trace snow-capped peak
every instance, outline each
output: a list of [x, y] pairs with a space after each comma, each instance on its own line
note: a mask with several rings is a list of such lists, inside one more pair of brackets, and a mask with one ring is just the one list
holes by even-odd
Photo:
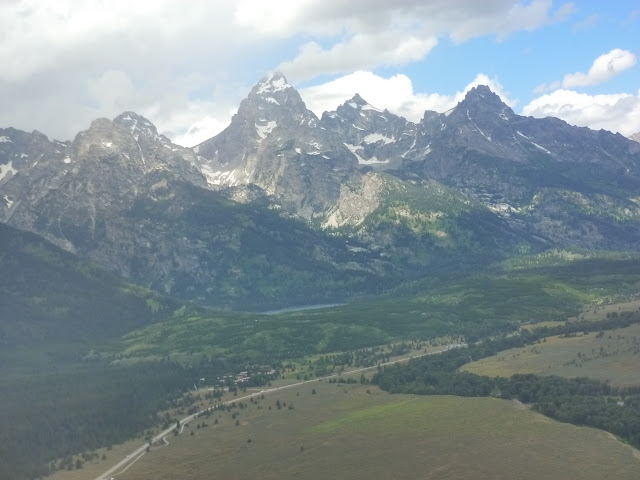
[[279, 72], [274, 72], [264, 77], [257, 86], [255, 93], [259, 95], [281, 91], [288, 89], [292, 87], [287, 81], [283, 74]]

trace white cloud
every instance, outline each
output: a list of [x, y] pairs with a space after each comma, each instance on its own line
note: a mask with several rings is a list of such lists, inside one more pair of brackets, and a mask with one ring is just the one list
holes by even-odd
[[371, 69], [381, 66], [398, 66], [424, 59], [437, 44], [440, 36], [449, 36], [456, 44], [478, 36], [491, 34], [502, 40], [515, 31], [525, 30], [532, 31], [546, 24], [563, 20], [576, 10], [570, 2], [553, 12], [550, 0], [534, 0], [526, 4], [509, 0], [461, 0], [454, 2], [447, 0], [418, 1], [414, 0], [353, 0], [349, 2], [333, 2], [325, 0], [298, 1], [287, 7], [290, 2], [266, 2], [259, 0], [244, 0], [237, 5], [236, 18], [240, 24], [250, 27], [266, 36], [284, 36], [310, 33], [323, 38], [328, 45], [324, 48], [315, 40], [302, 45], [297, 56], [293, 59], [282, 63], [277, 67], [295, 81], [309, 79], [321, 74], [347, 73], [360, 69]]
[[[550, 0], [485, 0], [431, 0], [349, 0], [247, 0], [243, 1], [209, 0], [134, 2], [127, 0], [58, 0], [49, 3], [38, 0], [0, 1], [0, 125], [30, 130], [36, 128], [55, 138], [70, 139], [97, 117], [113, 117], [127, 109], [146, 115], [163, 131], [190, 142], [187, 131], [223, 124], [256, 79], [280, 63], [293, 81], [324, 75], [348, 73], [361, 69], [370, 70], [383, 65], [398, 66], [423, 60], [444, 36], [458, 43], [480, 35], [494, 35], [500, 39], [518, 30], [533, 30], [571, 14], [570, 3], [555, 7]], [[423, 103], [418, 94], [406, 101], [406, 112]]]
[[637, 62], [637, 56], [628, 50], [614, 49], [609, 52], [598, 57], [593, 63], [590, 69], [587, 73], [579, 72], [565, 75], [562, 81], [554, 81], [548, 84], [545, 83], [538, 86], [534, 89], [534, 93], [541, 94], [562, 88], [567, 89], [584, 86], [590, 86], [604, 83], [626, 70], [633, 67]]
[[92, 102], [96, 105], [96, 109], [103, 112], [124, 111], [131, 104], [137, 93], [135, 88], [130, 78], [126, 73], [119, 70], [108, 70], [97, 78], [88, 80], [87, 91]]
[[300, 93], [308, 108], [319, 116], [325, 111], [331, 111], [358, 93], [368, 102], [377, 108], [386, 109], [409, 120], [416, 122], [423, 117], [425, 110], [431, 110], [443, 112], [453, 107], [462, 100], [469, 90], [478, 85], [487, 85], [508, 104], [515, 105], [514, 101], [509, 99], [502, 86], [496, 79], [492, 79], [481, 73], [462, 90], [450, 95], [444, 95], [436, 93], [416, 93], [413, 88], [412, 81], [405, 75], [400, 74], [387, 78], [382, 77], [368, 71], [359, 71], [317, 86], [300, 89]]
[[323, 74], [332, 74], [350, 72], [354, 70], [371, 68], [383, 65], [392, 65], [397, 66], [421, 60], [438, 44], [435, 37], [422, 38], [409, 34], [398, 32], [384, 32], [377, 34], [357, 34], [345, 42], [336, 44], [330, 49], [323, 49], [315, 42], [307, 43], [302, 47], [298, 56], [291, 61], [284, 62], [275, 69], [281, 71], [293, 81], [310, 78]]
[[533, 92], [537, 94], [540, 94], [555, 90], [560, 88], [563, 82], [559, 81], [554, 81], [548, 84], [544, 83], [534, 88]]
[[600, 56], [595, 60], [592, 66], [587, 73], [579, 72], [565, 75], [562, 84], [562, 88], [571, 88], [583, 86], [597, 85], [607, 81], [624, 71], [634, 66], [637, 62], [637, 58], [635, 54], [627, 50], [615, 49], [608, 53]]
[[458, 0], [454, 2], [447, 0], [396, 0], [392, 2], [385, 0], [300, 0], [293, 2], [286, 0], [242, 0], [237, 2], [235, 18], [238, 23], [267, 35], [286, 37], [300, 33], [334, 35], [346, 32], [350, 35], [359, 33], [411, 27], [424, 32], [429, 36], [446, 34], [456, 41], [463, 41], [476, 36], [494, 34], [502, 38], [516, 31], [525, 30], [531, 31], [544, 25], [564, 20], [576, 11], [573, 3], [565, 3], [552, 12], [552, 0], [533, 0], [526, 3], [512, 0]]
[[174, 143], [187, 147], [193, 147], [214, 136], [226, 128], [229, 124], [232, 116], [234, 112], [229, 112], [226, 116], [221, 113], [215, 118], [207, 114], [201, 117], [203, 111], [198, 114], [185, 116], [183, 125], [188, 124], [192, 122], [187, 131], [181, 134], [176, 135], [166, 131], [167, 136], [171, 138]]
[[590, 95], [562, 89], [535, 99], [523, 108], [522, 114], [541, 118], [549, 116], [558, 117], [573, 125], [584, 126], [594, 129], [603, 129], [618, 132], [624, 135], [629, 135], [640, 130], [640, 90], [636, 95], [626, 94]]

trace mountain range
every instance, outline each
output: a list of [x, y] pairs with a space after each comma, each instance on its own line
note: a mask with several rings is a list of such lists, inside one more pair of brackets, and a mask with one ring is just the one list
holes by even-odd
[[640, 144], [618, 134], [575, 127], [557, 118], [537, 119], [518, 115], [485, 85], [472, 88], [458, 105], [445, 113], [427, 111], [417, 124], [369, 104], [359, 94], [319, 119], [281, 73], [266, 75], [249, 93], [225, 130], [193, 148], [182, 148], [160, 133], [148, 119], [128, 111], [111, 120], [99, 118], [70, 142], [51, 140], [41, 133], [0, 128], [0, 222], [34, 233], [70, 252], [104, 266], [132, 283], [203, 304], [229, 308], [252, 309], [343, 300], [355, 295], [376, 293], [401, 281], [437, 273], [474, 271], [511, 256], [551, 249], [640, 250]]

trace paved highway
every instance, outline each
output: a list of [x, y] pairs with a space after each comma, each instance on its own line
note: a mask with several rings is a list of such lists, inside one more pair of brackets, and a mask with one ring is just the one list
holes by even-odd
[[[220, 404], [223, 405], [261, 395], [295, 387], [336, 377], [378, 369], [378, 365], [370, 367], [363, 367], [326, 376], [298, 382], [287, 385], [265, 389], [242, 397], [236, 397]], [[95, 479], [96, 480], [109, 480], [122, 473], [132, 464], [144, 455], [150, 443], [145, 443]], [[442, 347], [442, 349], [409, 357], [397, 359], [379, 365], [382, 366], [387, 366], [399, 363], [405, 362], [411, 359], [441, 353], [444, 351], [461, 346], [461, 344], [453, 344]], [[152, 438], [152, 444], [161, 441], [168, 443], [164, 438], [177, 428], [175, 424]], [[203, 410], [187, 416], [180, 420], [181, 428], [180, 434], [187, 423], [208, 409]]]

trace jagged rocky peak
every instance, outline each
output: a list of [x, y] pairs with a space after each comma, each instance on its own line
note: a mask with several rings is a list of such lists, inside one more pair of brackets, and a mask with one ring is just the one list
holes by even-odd
[[468, 91], [463, 101], [460, 102], [456, 108], [458, 110], [464, 110], [463, 114], [466, 115], [466, 111], [472, 116], [475, 114], [498, 114], [504, 121], [514, 116], [513, 110], [503, 102], [501, 98], [496, 94], [486, 85], [478, 85]]
[[265, 128], [270, 131], [278, 125], [293, 123], [304, 123], [314, 127], [318, 118], [306, 106], [296, 89], [289, 84], [283, 74], [276, 71], [265, 76], [253, 87], [248, 95], [241, 103], [238, 109], [238, 113], [232, 118], [232, 124], [243, 123], [251, 124], [255, 123], [258, 129]]
[[116, 117], [113, 121], [114, 124], [121, 126], [128, 130], [132, 135], [141, 134], [152, 137], [157, 137], [158, 135], [157, 129], [153, 123], [143, 116], [131, 111], [126, 111]]
[[356, 93], [353, 97], [342, 104], [334, 111], [322, 113], [322, 125], [329, 131], [334, 132], [341, 138], [343, 143], [357, 159], [359, 165], [363, 165], [381, 170], [397, 168], [402, 163], [405, 153], [411, 149], [415, 139], [415, 124], [386, 110], [381, 110], [373, 106]]
[[[356, 93], [352, 98], [348, 100], [338, 107], [337, 113], [344, 115], [349, 113], [359, 115], [363, 111], [368, 111], [377, 112], [381, 113], [383, 111], [368, 103], [360, 94]], [[333, 112], [329, 112], [330, 115]]]
[[[364, 109], [372, 109], [379, 110], [374, 107], [373, 107], [357, 93], [343, 105], [347, 105], [353, 108]], [[370, 107], [371, 108], [366, 108], [366, 107]]]
[[50, 141], [47, 136], [36, 130], [31, 133], [13, 128], [0, 129], [0, 181], [7, 179], [19, 172], [34, 165], [36, 163], [44, 158], [60, 157], [70, 142]]
[[[343, 103], [334, 111], [324, 112], [322, 116], [322, 121], [326, 123], [328, 126], [335, 127], [334, 123], [337, 121], [340, 123], [349, 122], [354, 122], [358, 123], [367, 122], [370, 113], [382, 114], [382, 111], [376, 108], [371, 105], [357, 93], [353, 97]], [[362, 127], [362, 125], [357, 126]]]
[[253, 88], [249, 94], [267, 96], [271, 94], [288, 90], [293, 88], [287, 81], [286, 77], [280, 72], [272, 72], [261, 79]]
[[[425, 110], [423, 117], [422, 122], [426, 122], [439, 118], [441, 114], [438, 112], [431, 110]], [[453, 108], [444, 113], [446, 115], [454, 110], [453, 109]]]
[[133, 141], [137, 139], [140, 133], [144, 132], [148, 134], [152, 137], [157, 137], [157, 132], [154, 125], [143, 117], [134, 118], [128, 117], [129, 112], [116, 117], [113, 121], [106, 118], [99, 118], [91, 122], [90, 127], [86, 130], [79, 132], [76, 137], [73, 144], [76, 149], [80, 144], [88, 148], [93, 145], [97, 146], [101, 146], [112, 150], [121, 148], [127, 145], [131, 145]]
[[489, 86], [485, 85], [478, 85], [473, 87], [466, 93], [464, 101], [474, 102], [489, 101], [495, 104], [502, 104], [502, 101], [499, 96], [492, 91]]
[[281, 110], [285, 109], [290, 111], [299, 113], [308, 111], [304, 103], [297, 90], [287, 82], [286, 76], [279, 72], [269, 74], [264, 77], [253, 87], [248, 96], [241, 104], [238, 113], [247, 113], [248, 109], [255, 113], [261, 113], [254, 111], [267, 109], [274, 110]]
[[[91, 122], [90, 127], [86, 130], [79, 132], [76, 136], [71, 147], [71, 157], [80, 157], [86, 155], [95, 146], [100, 146], [106, 148], [114, 147], [125, 134], [124, 130], [119, 128], [110, 120], [106, 118], [99, 118]], [[65, 158], [65, 163], [70, 163], [73, 161], [68, 154]]]

